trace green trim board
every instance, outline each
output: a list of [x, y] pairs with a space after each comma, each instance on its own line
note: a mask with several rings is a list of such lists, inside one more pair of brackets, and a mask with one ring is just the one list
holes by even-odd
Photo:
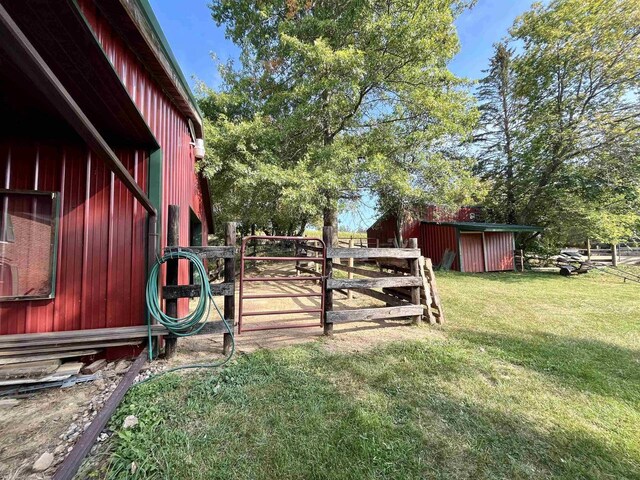
[[521, 225], [499, 224], [495, 223], [463, 222], [440, 222], [422, 221], [422, 223], [433, 225], [453, 226], [460, 231], [493, 232], [541, 232], [544, 230], [542, 227]]
[[156, 210], [157, 222], [157, 230], [158, 235], [161, 228], [162, 204], [162, 195], [163, 187], [162, 180], [163, 158], [163, 151], [159, 147], [158, 149], [151, 151], [149, 155], [148, 174], [148, 185], [147, 190], [150, 201]]

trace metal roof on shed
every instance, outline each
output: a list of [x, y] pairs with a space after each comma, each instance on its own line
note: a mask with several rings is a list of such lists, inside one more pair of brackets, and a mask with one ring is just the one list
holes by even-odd
[[490, 223], [468, 222], [444, 222], [422, 221], [422, 223], [434, 225], [452, 226], [461, 231], [497, 232], [539, 232], [543, 230], [543, 227], [520, 225]]

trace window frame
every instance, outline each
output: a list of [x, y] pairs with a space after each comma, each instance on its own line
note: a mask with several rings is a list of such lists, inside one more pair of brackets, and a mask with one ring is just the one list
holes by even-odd
[[53, 234], [50, 249], [50, 253], [51, 289], [48, 295], [40, 295], [36, 296], [24, 295], [9, 297], [0, 297], [0, 303], [6, 302], [25, 301], [50, 300], [55, 298], [56, 291], [57, 271], [57, 260], [59, 239], [60, 193], [51, 191], [14, 189], [6, 189], [0, 188], [0, 194], [13, 195], [45, 196], [52, 199], [52, 220]]

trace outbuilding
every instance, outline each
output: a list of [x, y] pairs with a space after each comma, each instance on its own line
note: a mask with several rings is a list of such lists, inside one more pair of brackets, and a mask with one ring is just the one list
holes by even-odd
[[[207, 181], [195, 171], [196, 153], [201, 156], [202, 120], [197, 104], [162, 32], [147, 0], [53, 0], [45, 2], [3, 2], [0, 6], [0, 113], [2, 124], [0, 143], [0, 347], [10, 342], [24, 347], [44, 345], [36, 350], [45, 350], [48, 341], [63, 345], [61, 331], [66, 339], [85, 335], [95, 346], [135, 348], [146, 337], [145, 288], [148, 269], [167, 242], [167, 206], [180, 206], [179, 236], [181, 245], [204, 245], [213, 224]], [[179, 284], [190, 284], [187, 265], [179, 267]], [[183, 299], [178, 312], [183, 315], [188, 304]]]
[[[434, 265], [464, 272], [510, 271], [515, 269], [515, 234], [522, 232], [534, 234], [541, 231], [540, 227], [481, 222], [482, 210], [478, 207], [463, 207], [453, 212], [438, 206], [428, 205], [418, 217], [402, 221], [402, 238], [416, 237], [423, 255], [430, 258]], [[394, 241], [394, 234], [397, 229], [397, 218], [393, 215], [385, 215], [367, 230], [368, 245], [391, 245]]]

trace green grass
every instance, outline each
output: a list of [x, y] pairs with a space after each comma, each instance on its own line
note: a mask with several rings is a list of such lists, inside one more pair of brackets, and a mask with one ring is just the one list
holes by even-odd
[[[638, 347], [640, 324], [640, 285], [623, 284], [616, 279], [593, 272], [585, 276], [566, 278], [549, 274], [439, 274], [439, 284], [448, 318], [447, 325], [426, 339], [385, 345], [365, 353], [329, 353], [318, 343], [243, 356], [221, 373], [166, 377], [134, 389], [120, 409], [112, 425], [120, 425], [125, 415], [137, 414], [141, 425], [116, 436], [106, 477], [131, 479], [130, 464], [135, 461], [138, 468], [135, 478], [206, 479], [383, 479], [458, 478], [529, 479], [552, 478], [640, 478], [640, 354]], [[435, 327], [397, 327], [416, 328], [417, 335]]]

